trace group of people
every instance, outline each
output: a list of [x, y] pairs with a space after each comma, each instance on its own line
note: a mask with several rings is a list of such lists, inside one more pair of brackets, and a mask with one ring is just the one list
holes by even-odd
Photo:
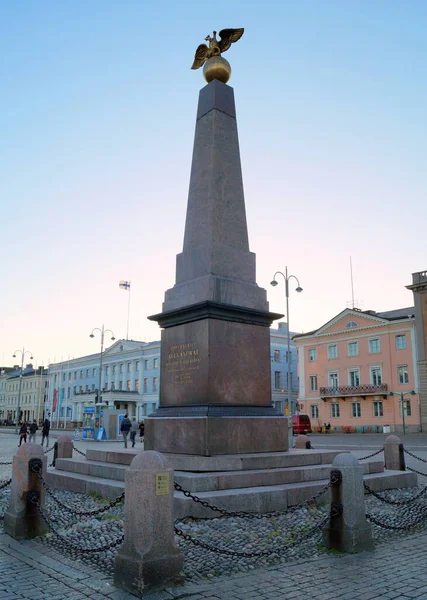
[[130, 433], [130, 440], [132, 444], [132, 449], [135, 445], [136, 441], [136, 436], [139, 430], [140, 441], [142, 444], [144, 437], [144, 423], [142, 420], [139, 424], [134, 416], [131, 421], [126, 413], [125, 414], [120, 427], [124, 443], [124, 447], [127, 448], [127, 438]]
[[[29, 433], [29, 443], [33, 442], [36, 443], [36, 433], [39, 428], [35, 419], [31, 424], [27, 425], [27, 422], [22, 423], [19, 433], [19, 446], [21, 446], [22, 442], [27, 443], [27, 436]], [[41, 431], [42, 435], [42, 440], [41, 445], [44, 446], [44, 442], [46, 439], [46, 447], [49, 443], [50, 419], [50, 412], [48, 415], [45, 419], [43, 423]]]

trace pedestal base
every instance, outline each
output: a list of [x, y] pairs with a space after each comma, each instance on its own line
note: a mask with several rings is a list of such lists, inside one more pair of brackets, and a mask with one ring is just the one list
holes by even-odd
[[145, 420], [145, 429], [144, 444], [146, 450], [155, 450], [159, 452], [205, 456], [226, 455], [271, 452], [283, 452], [288, 450], [287, 419], [283, 416], [244, 416], [222, 417], [202, 416], [200, 417], [150, 417]]

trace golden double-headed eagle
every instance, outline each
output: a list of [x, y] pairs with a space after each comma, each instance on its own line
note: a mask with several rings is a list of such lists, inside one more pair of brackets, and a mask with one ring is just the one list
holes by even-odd
[[195, 57], [191, 69], [197, 69], [203, 66], [208, 59], [215, 56], [219, 56], [230, 48], [231, 44], [237, 42], [242, 36], [244, 32], [244, 28], [239, 28], [235, 29], [224, 29], [219, 32], [220, 40], [217, 40], [216, 35], [217, 31], [213, 31], [213, 38], [209, 34], [204, 40], [209, 42], [209, 47], [205, 44], [199, 45], [195, 53]]

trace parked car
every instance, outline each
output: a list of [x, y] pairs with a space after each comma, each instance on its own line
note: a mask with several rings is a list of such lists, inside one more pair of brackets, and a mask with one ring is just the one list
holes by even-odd
[[301, 414], [299, 415], [293, 415], [292, 420], [293, 434], [305, 434], [311, 432], [311, 423], [309, 417], [306, 415]]

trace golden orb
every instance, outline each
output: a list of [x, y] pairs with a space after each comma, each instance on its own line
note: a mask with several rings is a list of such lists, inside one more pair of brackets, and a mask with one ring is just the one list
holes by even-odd
[[221, 56], [215, 56], [208, 59], [205, 64], [203, 68], [203, 72], [205, 80], [209, 83], [215, 79], [220, 81], [225, 84], [227, 83], [231, 75], [231, 67], [228, 61]]

